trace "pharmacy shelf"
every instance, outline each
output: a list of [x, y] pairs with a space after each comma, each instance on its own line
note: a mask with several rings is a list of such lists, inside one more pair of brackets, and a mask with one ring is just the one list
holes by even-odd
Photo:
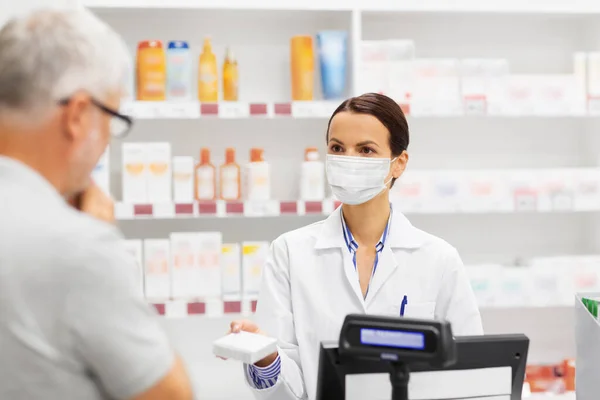
[[[218, 200], [213, 201], [185, 203], [132, 204], [128, 203], [116, 203], [115, 208], [116, 219], [121, 221], [132, 220], [195, 218], [238, 218], [242, 217], [251, 218], [288, 216], [315, 216], [320, 215], [327, 216], [342, 203], [333, 200], [315, 201], [299, 201], [229, 202]], [[554, 213], [575, 213], [600, 211], [600, 203], [597, 209], [556, 208], [542, 211], [535, 208], [535, 204], [517, 202], [514, 209], [464, 208], [458, 209], [449, 208], [445, 209], [403, 209], [399, 207], [403, 213], [413, 215], [439, 215], [443, 214], [456, 215], [510, 214], [537, 213], [543, 214]]]
[[[256, 298], [241, 299], [233, 297], [229, 299], [191, 300], [148, 300], [148, 302], [154, 306], [159, 315], [169, 318], [201, 317], [214, 318], [229, 317], [233, 318], [250, 317], [256, 310], [257, 302]], [[499, 305], [492, 307], [481, 307], [483, 311], [493, 310], [510, 312], [527, 311], [535, 313], [541, 309], [569, 309], [573, 307], [569, 305], [539, 306], [524, 305], [520, 307], [514, 305], [506, 306]]]
[[587, 14], [600, 12], [600, 5], [592, 0], [531, 0], [527, 1], [511, 0], [502, 1], [498, 0], [413, 0], [400, 2], [393, 0], [375, 0], [371, 1], [357, 0], [350, 1], [334, 0], [323, 1], [315, 0], [291, 0], [287, 1], [273, 0], [259, 0], [255, 1], [239, 0], [81, 0], [81, 4], [88, 7], [98, 9], [106, 8], [123, 9], [149, 8], [242, 10], [296, 10], [319, 11], [350, 11], [354, 10], [368, 12], [374, 11], [397, 12], [422, 12], [437, 13], [441, 12], [458, 13], [470, 13], [474, 12], [495, 13], [555, 14]]
[[[192, 119], [209, 118], [232, 119], [257, 118], [262, 119], [281, 118], [314, 119], [329, 119], [341, 101], [334, 101], [277, 102], [273, 103], [263, 102], [235, 102], [201, 103], [193, 101], [187, 102], [125, 102], [121, 109], [122, 113], [138, 119]], [[473, 118], [480, 117], [493, 119], [504, 118], [587, 118], [600, 116], [600, 103], [590, 103], [590, 113], [577, 115], [565, 113], [561, 114], [550, 113], [528, 114], [488, 114], [477, 110], [460, 114], [411, 114], [409, 109], [405, 109], [406, 115], [415, 118]]]
[[139, 119], [185, 119], [216, 118], [229, 119], [254, 118], [329, 118], [341, 101], [309, 101], [303, 102], [260, 103], [236, 102], [203, 103], [195, 102], [127, 102], [121, 107], [121, 112]]
[[229, 298], [231, 299], [191, 300], [179, 300], [149, 301], [155, 308], [159, 315], [169, 318], [180, 318], [201, 316], [212, 318], [217, 318], [230, 315], [234, 318], [252, 315], [256, 311], [257, 299], [249, 299]]
[[341, 204], [333, 201], [297, 201], [229, 202], [219, 200], [213, 201], [186, 203], [138, 204], [118, 203], [114, 206], [117, 220], [146, 219], [196, 218], [209, 217], [225, 218], [232, 217], [264, 217], [316, 215], [328, 215]]

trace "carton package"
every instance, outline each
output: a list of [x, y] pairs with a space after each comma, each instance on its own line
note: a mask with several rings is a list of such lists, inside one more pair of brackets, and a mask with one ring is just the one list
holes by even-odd
[[227, 297], [236, 298], [241, 297], [241, 289], [242, 287], [241, 282], [242, 278], [241, 269], [241, 249], [239, 244], [236, 243], [232, 244], [223, 244], [221, 257], [222, 275], [222, 284], [223, 296]]
[[170, 241], [167, 239], [146, 239], [144, 242], [144, 261], [145, 283], [145, 290], [146, 298], [150, 300], [162, 300], [171, 298], [171, 274]]
[[265, 265], [269, 252], [269, 242], [244, 242], [242, 245], [242, 268], [243, 278], [242, 282], [243, 288], [243, 296], [247, 298], [257, 298], [259, 293], [263, 266]]
[[135, 278], [137, 282], [140, 289], [140, 294], [143, 295], [144, 293], [144, 270], [142, 254], [143, 252], [142, 246], [143, 248], [142, 240], [136, 239], [125, 240], [125, 247], [127, 252], [132, 255], [135, 261], [136, 267], [135, 274]]
[[147, 148], [145, 144], [141, 143], [122, 143], [122, 192], [123, 202], [135, 204], [143, 204], [148, 202], [147, 179], [148, 181], [147, 158]]
[[147, 185], [148, 201], [151, 203], [168, 203], [172, 201], [171, 190], [171, 180], [172, 176], [171, 165], [171, 147], [170, 143], [146, 143], [148, 172]]

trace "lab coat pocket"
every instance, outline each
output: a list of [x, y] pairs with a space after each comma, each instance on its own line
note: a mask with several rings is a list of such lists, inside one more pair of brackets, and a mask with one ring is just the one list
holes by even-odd
[[434, 315], [436, 303], [432, 302], [415, 303], [411, 304], [409, 301], [405, 308], [404, 317], [410, 318], [423, 319], [434, 319]]

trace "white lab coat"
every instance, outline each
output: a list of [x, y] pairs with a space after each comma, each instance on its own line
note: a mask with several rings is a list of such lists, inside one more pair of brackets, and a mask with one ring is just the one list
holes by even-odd
[[403, 296], [407, 296], [406, 317], [445, 319], [451, 322], [454, 335], [475, 335], [483, 333], [480, 314], [462, 262], [456, 249], [441, 239], [413, 227], [406, 217], [397, 211], [393, 213], [388, 237], [379, 258], [377, 269], [372, 279], [366, 300], [362, 297], [358, 276], [343, 237], [339, 208], [325, 220], [282, 235], [273, 242], [269, 257], [264, 268], [257, 313], [257, 323], [268, 335], [279, 339], [279, 352], [282, 364], [281, 374], [273, 387], [261, 390], [253, 389], [256, 398], [278, 400], [315, 399], [317, 380], [320, 342], [326, 340], [338, 340], [342, 323], [347, 314], [360, 313], [399, 316]]

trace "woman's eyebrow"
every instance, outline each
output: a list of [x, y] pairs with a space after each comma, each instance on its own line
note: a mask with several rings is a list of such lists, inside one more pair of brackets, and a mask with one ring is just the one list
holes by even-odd
[[332, 141], [343, 145], [343, 142], [336, 138], [331, 138], [329, 139], [330, 143]]
[[360, 142], [355, 145], [360, 147], [368, 145], [373, 145], [377, 147], [380, 147], [376, 142], [369, 140], [361, 142]]

